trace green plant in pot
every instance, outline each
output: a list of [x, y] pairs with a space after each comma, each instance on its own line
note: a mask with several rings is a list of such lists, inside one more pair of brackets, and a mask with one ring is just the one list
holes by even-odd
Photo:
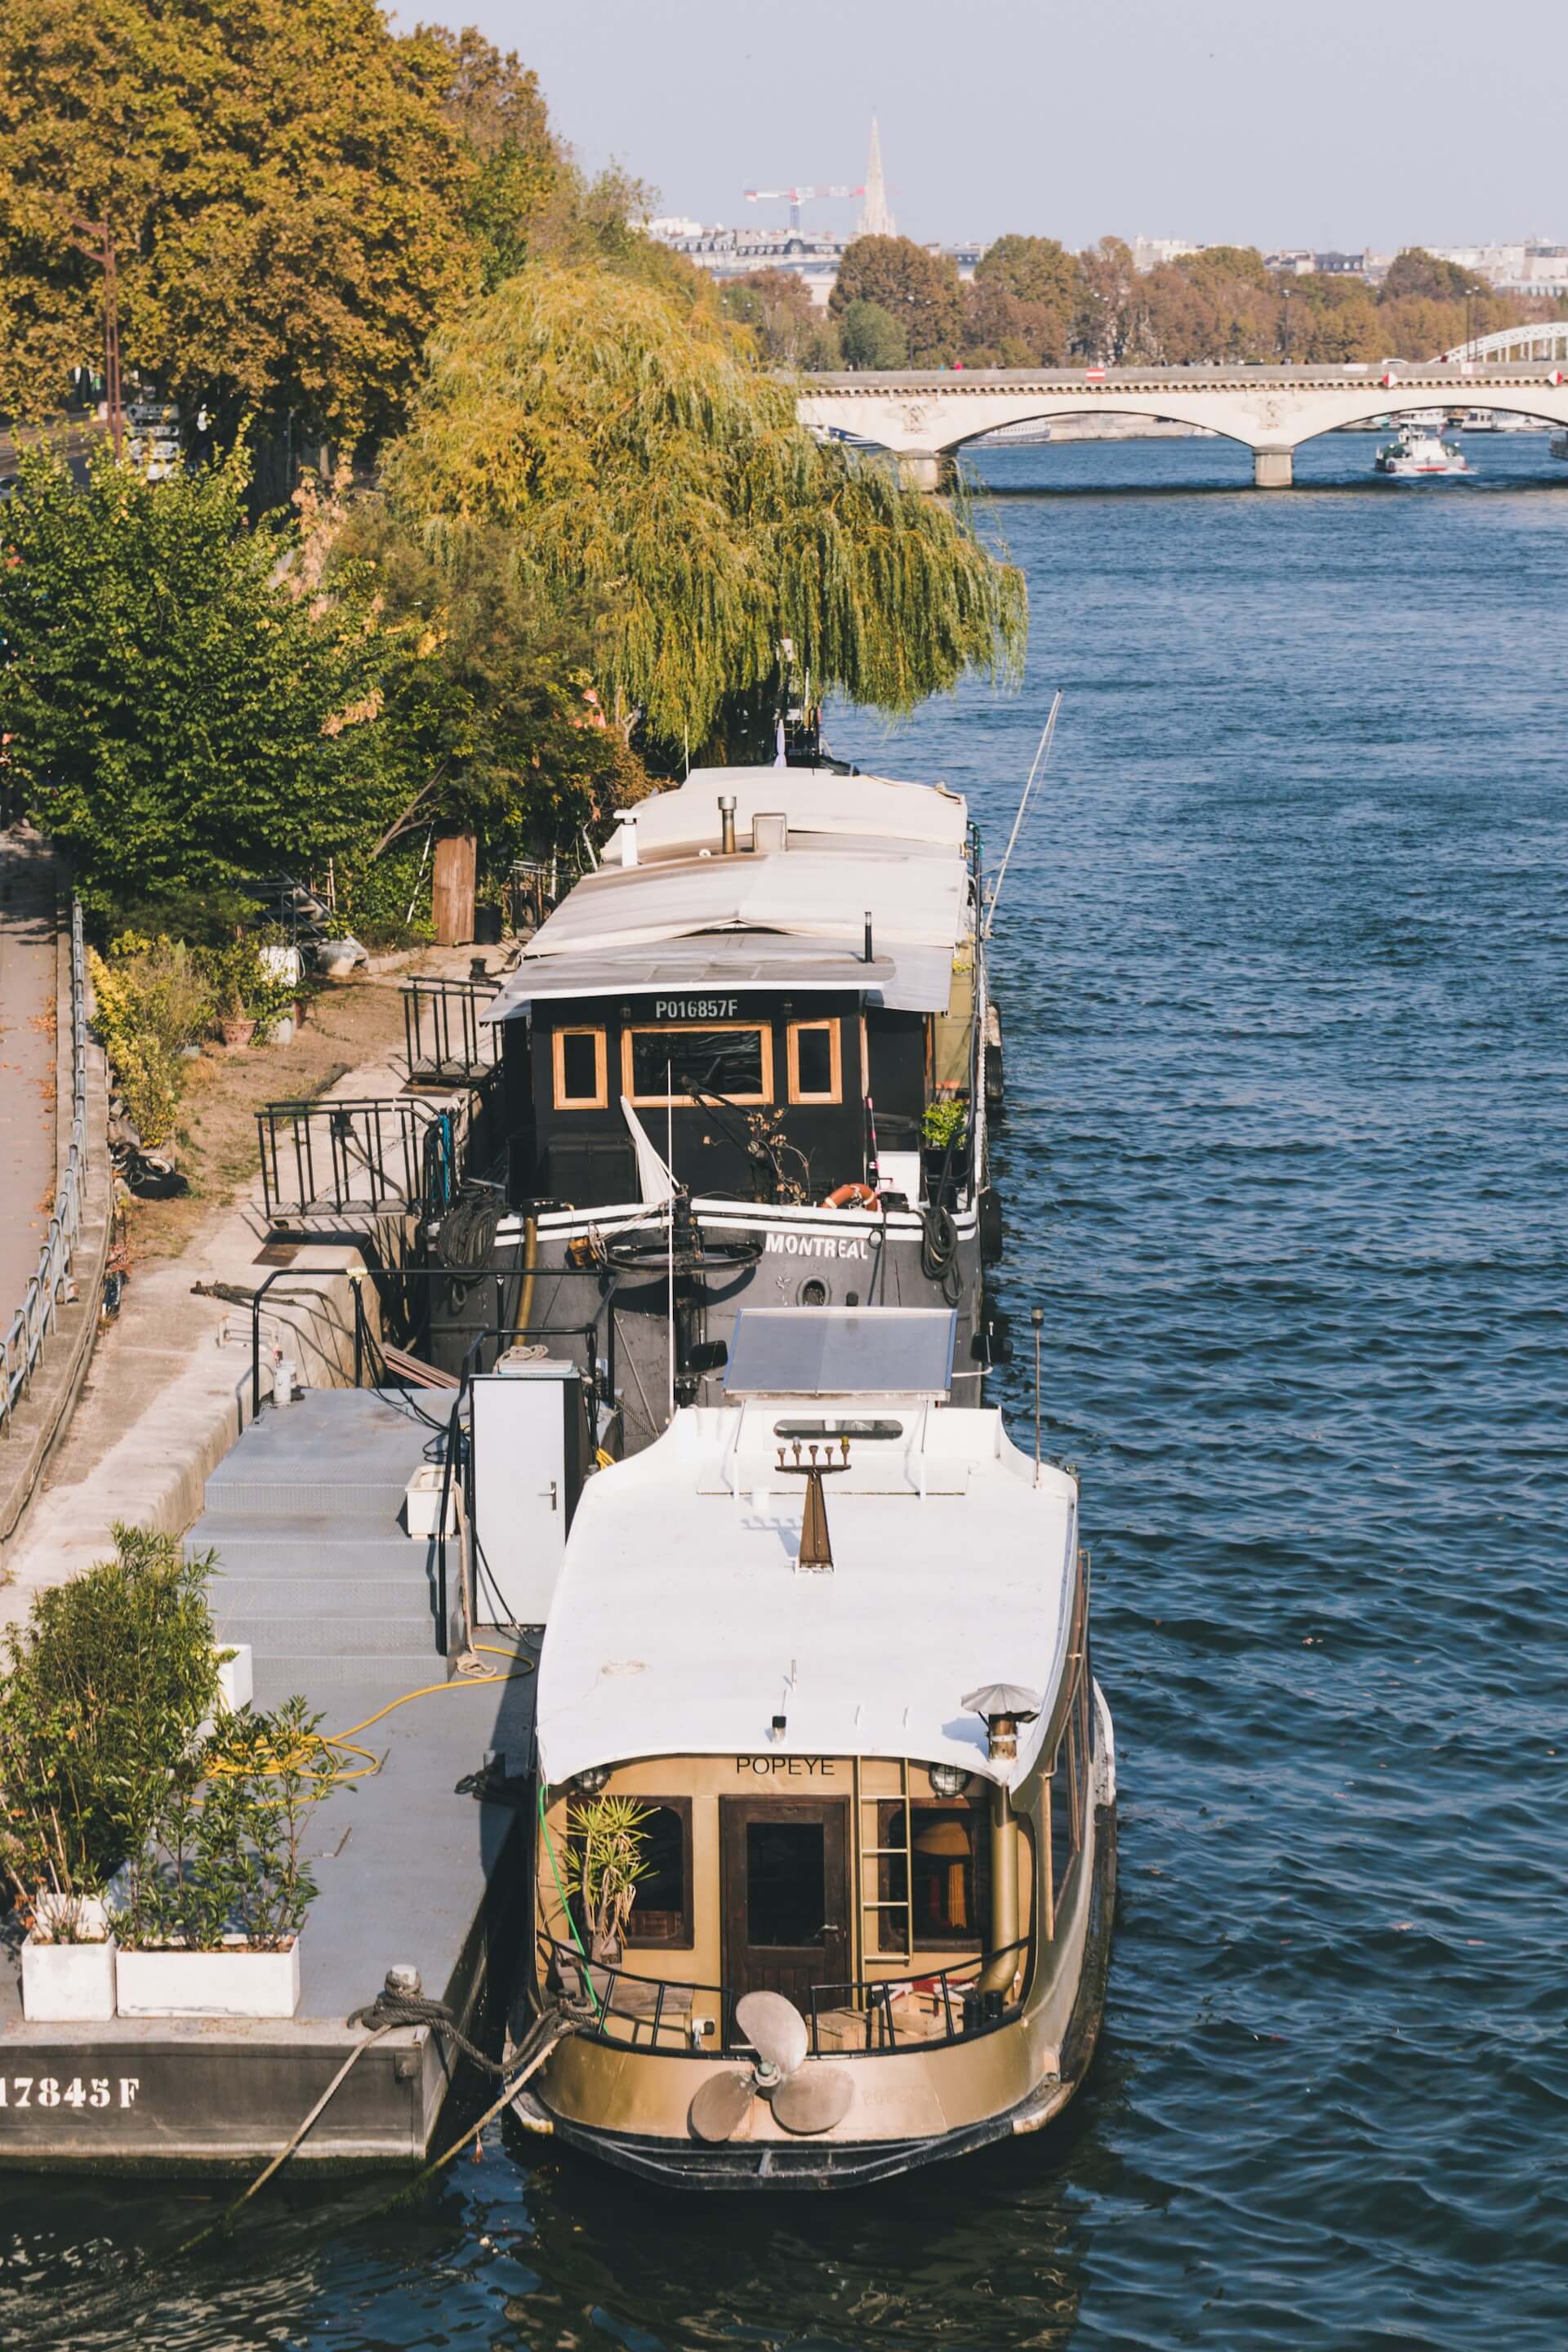
[[300, 1998], [299, 1938], [319, 1886], [305, 1853], [305, 1837], [313, 1811], [342, 1783], [345, 1767], [300, 1696], [294, 1696], [270, 1715], [247, 1708], [220, 1716], [209, 1738], [183, 1756], [166, 1776], [147, 1837], [127, 1873], [127, 1904], [120, 1925], [120, 2008], [123, 2014], [290, 2015]]
[[[144, 1842], [166, 1780], [217, 1699], [219, 1656], [204, 1591], [213, 1555], [186, 1560], [177, 1538], [117, 1525], [113, 1557], [37, 1597], [26, 1625], [8, 1633], [0, 1685], [0, 1878], [30, 1932], [24, 1952], [24, 1990], [29, 2015], [50, 2015], [43, 1953], [106, 1941], [105, 1895], [117, 1867]], [[67, 2007], [65, 2015], [112, 2014], [112, 1974], [105, 2008]]]
[[635, 1903], [637, 1887], [652, 1868], [643, 1852], [649, 1809], [631, 1798], [602, 1795], [569, 1807], [569, 1847], [566, 1870], [567, 1891], [576, 1901], [593, 1961], [612, 1966], [620, 1959], [626, 1925]]

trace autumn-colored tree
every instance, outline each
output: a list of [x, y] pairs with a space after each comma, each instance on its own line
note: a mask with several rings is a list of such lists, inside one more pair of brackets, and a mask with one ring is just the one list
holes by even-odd
[[452, 58], [438, 40], [393, 38], [374, 0], [102, 0], [68, 11], [50, 0], [9, 0], [0, 17], [0, 405], [26, 413], [58, 409], [72, 369], [93, 364], [101, 350], [101, 285], [76, 223], [106, 220], [119, 253], [122, 361], [233, 431], [246, 414], [277, 425], [290, 416], [336, 440], [381, 432], [397, 417], [425, 337], [474, 287], [478, 270], [465, 220], [474, 166], [443, 107]]
[[1139, 283], [1131, 248], [1121, 238], [1107, 236], [1079, 255], [1079, 303], [1073, 338], [1075, 349], [1091, 361], [1109, 364], [1125, 357], [1135, 329]]
[[543, 236], [551, 236], [574, 179], [574, 168], [553, 136], [536, 73], [521, 66], [515, 52], [501, 53], [472, 26], [455, 32], [442, 26], [420, 26], [414, 38], [435, 55], [442, 111], [474, 165], [464, 205], [465, 223], [476, 247], [479, 280], [487, 292], [524, 263]]
[[796, 425], [791, 390], [758, 370], [720, 323], [606, 268], [563, 272], [534, 267], [510, 278], [436, 341], [428, 383], [384, 471], [392, 515], [458, 578], [465, 543], [477, 530], [501, 533], [521, 592], [540, 609], [582, 620], [590, 628], [594, 675], [603, 704], [624, 731], [663, 761], [720, 744], [755, 756], [763, 724], [768, 749], [786, 660], [815, 703], [832, 688], [889, 709], [905, 709], [976, 666], [1011, 670], [1022, 647], [1026, 612], [1021, 577], [986, 554], [959, 512], [899, 488], [889, 467], [814, 440]]
[[828, 307], [838, 317], [855, 301], [875, 301], [904, 326], [910, 365], [919, 368], [946, 367], [959, 355], [963, 337], [963, 302], [955, 263], [906, 238], [870, 236], [855, 239], [846, 247]]
[[1060, 364], [1070, 352], [1075, 325], [1082, 306], [1082, 278], [1078, 259], [1055, 238], [1011, 234], [996, 238], [977, 263], [968, 305], [969, 356], [979, 360], [983, 350], [994, 348], [994, 365]]

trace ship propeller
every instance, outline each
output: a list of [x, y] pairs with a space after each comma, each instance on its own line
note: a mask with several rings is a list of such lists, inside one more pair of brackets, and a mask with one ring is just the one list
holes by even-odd
[[689, 2113], [691, 2130], [701, 2140], [714, 2144], [731, 2138], [748, 2116], [754, 2098], [769, 2098], [775, 2120], [789, 2132], [809, 2136], [833, 2128], [847, 2112], [853, 2098], [853, 2080], [847, 2071], [809, 2060], [809, 2034], [799, 2011], [781, 1995], [761, 1990], [745, 1995], [737, 2005], [736, 2019], [740, 2030], [757, 2053], [757, 2065], [710, 2076], [698, 2090]]

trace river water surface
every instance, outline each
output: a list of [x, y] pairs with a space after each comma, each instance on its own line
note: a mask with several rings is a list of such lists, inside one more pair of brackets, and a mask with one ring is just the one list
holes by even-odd
[[[1217, 442], [1077, 446], [983, 457], [994, 527], [1027, 573], [1034, 615], [1026, 692], [1007, 698], [976, 684], [897, 730], [841, 712], [835, 749], [967, 792], [997, 856], [1052, 687], [1067, 691], [1053, 765], [1011, 874], [995, 935], [1010, 1090], [999, 1155], [1010, 1220], [1005, 1293], [1020, 1339], [1043, 1305], [1047, 1444], [1079, 1465], [1096, 1570], [1097, 1662], [1119, 1728], [1123, 1882], [1105, 2033], [1089, 2084], [1055, 2134], [847, 2199], [678, 2200], [496, 2132], [414, 2210], [378, 2210], [385, 2183], [275, 2185], [228, 2246], [175, 2263], [162, 2254], [215, 2210], [193, 2188], [0, 2183], [0, 2344], [250, 2352], [250, 2347], [611, 2347], [635, 2352], [1012, 2352], [1012, 2347], [1485, 2347], [1557, 2352], [1568, 2342], [1563, 1579], [1568, 911], [1568, 477], [1540, 436], [1473, 439], [1474, 483], [1373, 484], [1367, 437], [1324, 439], [1302, 454], [1294, 494], [1253, 495], [1247, 455]], [[1023, 1344], [1004, 1391], [1023, 1435], [1028, 1391]]]

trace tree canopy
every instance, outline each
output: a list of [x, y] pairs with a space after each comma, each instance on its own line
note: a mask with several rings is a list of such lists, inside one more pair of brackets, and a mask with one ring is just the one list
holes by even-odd
[[830, 311], [840, 318], [853, 302], [874, 301], [904, 325], [910, 365], [920, 369], [947, 366], [959, 354], [963, 334], [963, 297], [954, 263], [904, 237], [863, 236], [852, 241], [845, 250], [829, 303]]
[[371, 842], [409, 794], [407, 754], [384, 717], [387, 681], [397, 650], [377, 625], [359, 575], [345, 566], [329, 597], [287, 568], [300, 534], [280, 522], [247, 529], [244, 457], [155, 485], [101, 452], [84, 488], [47, 450], [24, 454], [19, 488], [0, 512], [0, 633], [10, 656], [0, 668], [0, 729], [31, 813], [72, 859], [82, 900], [95, 911], [227, 891], [291, 858], [308, 865]]
[[0, 404], [27, 414], [58, 409], [70, 371], [101, 355], [101, 281], [75, 223], [107, 221], [119, 252], [122, 359], [174, 395], [207, 406], [232, 430], [245, 413], [275, 419], [293, 411], [335, 439], [381, 431], [395, 417], [425, 337], [477, 284], [479, 257], [465, 224], [477, 169], [445, 107], [463, 57], [448, 38], [393, 39], [374, 0], [100, 0], [64, 12], [52, 0], [8, 0], [0, 23]]
[[606, 707], [628, 736], [637, 730], [653, 747], [696, 751], [724, 730], [726, 709], [753, 700], [779, 675], [783, 647], [815, 699], [834, 688], [860, 701], [901, 710], [976, 666], [1011, 669], [1022, 647], [1026, 605], [1021, 576], [985, 553], [961, 514], [900, 488], [888, 467], [816, 442], [795, 425], [791, 391], [759, 373], [718, 321], [608, 268], [552, 271], [535, 267], [516, 274], [440, 338], [408, 431], [386, 457], [385, 479], [392, 515], [449, 567], [475, 529], [504, 532], [518, 583], [544, 607], [581, 616], [591, 635], [594, 673]]

